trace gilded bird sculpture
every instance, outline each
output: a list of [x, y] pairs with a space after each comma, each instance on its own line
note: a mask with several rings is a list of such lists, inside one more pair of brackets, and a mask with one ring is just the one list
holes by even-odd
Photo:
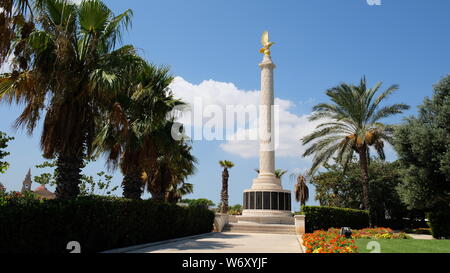
[[267, 55], [271, 55], [271, 53], [270, 48], [275, 44], [274, 42], [270, 42], [269, 38], [269, 34], [268, 31], [264, 31], [263, 35], [262, 36], [261, 42], [263, 46], [263, 47], [260, 51], [260, 53]]

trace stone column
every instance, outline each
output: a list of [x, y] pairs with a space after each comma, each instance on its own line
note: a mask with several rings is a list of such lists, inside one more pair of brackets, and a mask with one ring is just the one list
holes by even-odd
[[252, 188], [256, 190], [260, 189], [269, 190], [278, 190], [282, 189], [280, 181], [275, 176], [275, 147], [274, 116], [273, 110], [274, 100], [274, 70], [277, 66], [273, 63], [270, 55], [264, 55], [263, 61], [258, 65], [261, 69], [261, 82], [260, 105], [259, 127], [260, 149], [260, 172], [258, 178], [254, 180]]
[[239, 222], [282, 224], [288, 223], [293, 224], [295, 220], [291, 216], [291, 193], [287, 190], [283, 190], [280, 179], [276, 178], [275, 173], [275, 140], [274, 107], [274, 72], [275, 66], [269, 54], [265, 54], [263, 59], [259, 66], [261, 69], [261, 83], [260, 102], [259, 125], [260, 151], [260, 172], [257, 178], [253, 180], [251, 189], [245, 190], [243, 200], [244, 208], [242, 216], [237, 217]]
[[274, 87], [273, 70], [277, 67], [273, 63], [269, 55], [264, 55], [263, 62], [259, 64], [261, 71], [261, 82], [260, 105], [259, 130], [260, 142], [260, 176], [274, 176], [275, 168], [274, 139], [274, 132], [273, 128], [274, 119], [273, 115], [274, 95]]

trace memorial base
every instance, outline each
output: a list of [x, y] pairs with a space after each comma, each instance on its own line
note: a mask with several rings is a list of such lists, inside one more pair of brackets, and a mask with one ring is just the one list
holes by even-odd
[[253, 224], [273, 224], [290, 225], [294, 225], [295, 223], [295, 219], [290, 215], [288, 215], [284, 216], [236, 216], [238, 223]]
[[291, 192], [286, 190], [255, 190], [253, 189], [244, 191], [244, 208], [241, 216], [237, 216], [238, 223], [247, 223], [270, 224], [294, 224], [294, 218], [292, 217], [291, 206]]

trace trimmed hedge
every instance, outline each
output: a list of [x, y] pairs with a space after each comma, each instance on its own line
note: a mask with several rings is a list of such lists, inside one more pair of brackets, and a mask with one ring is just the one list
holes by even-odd
[[369, 226], [369, 216], [368, 211], [343, 208], [330, 207], [318, 206], [302, 206], [302, 213], [297, 213], [306, 215], [306, 220], [305, 227], [307, 233], [311, 233], [317, 230], [327, 230], [330, 228], [334, 228], [349, 227], [353, 229], [360, 229], [365, 228]]
[[205, 233], [212, 231], [215, 214], [207, 209], [199, 207], [182, 207], [172, 204], [155, 202], [150, 200], [140, 201], [106, 197], [83, 197], [74, 200], [64, 201], [55, 200], [45, 201], [10, 201], [0, 200], [0, 243], [0, 253], [69, 253], [66, 249], [68, 242], [75, 241], [80, 243], [82, 253], [91, 253], [140, 244]]
[[429, 213], [428, 214], [429, 223], [433, 237], [437, 239], [444, 238], [450, 238], [450, 207], [445, 207], [443, 208], [437, 209]]

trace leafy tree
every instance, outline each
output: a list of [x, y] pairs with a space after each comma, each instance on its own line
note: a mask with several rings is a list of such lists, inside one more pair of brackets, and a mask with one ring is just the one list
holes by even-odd
[[56, 184], [57, 171], [54, 169], [57, 167], [57, 163], [56, 159], [51, 161], [45, 161], [44, 163], [34, 166], [38, 169], [51, 169], [53, 173], [49, 173], [47, 172], [43, 173], [38, 176], [34, 176], [33, 180], [37, 183], [43, 185], [55, 186]]
[[219, 162], [220, 166], [223, 168], [222, 175], [222, 181], [221, 200], [220, 213], [227, 213], [228, 211], [228, 186], [229, 172], [228, 170], [234, 167], [234, 163], [230, 161], [224, 160]]
[[357, 86], [344, 83], [325, 91], [333, 103], [322, 103], [314, 106], [310, 121], [323, 120], [325, 121], [316, 128], [316, 131], [302, 139], [303, 145], [311, 144], [304, 153], [304, 157], [314, 155], [313, 163], [309, 174], [312, 174], [332, 157], [337, 155], [337, 159], [345, 168], [355, 153], [359, 155], [359, 160], [363, 193], [364, 208], [370, 211], [369, 182], [368, 170], [370, 154], [370, 147], [374, 147], [380, 158], [385, 159], [384, 142], [392, 143], [393, 128], [380, 122], [383, 119], [399, 113], [409, 108], [406, 104], [397, 104], [382, 107], [381, 103], [391, 94], [397, 90], [399, 86], [393, 85], [376, 97], [375, 96], [382, 84], [378, 83], [372, 88], [367, 87], [366, 81], [364, 77]]
[[359, 168], [353, 161], [347, 165], [345, 172], [343, 166], [338, 163], [330, 164], [324, 164], [324, 171], [322, 171], [313, 176], [310, 182], [315, 188], [316, 195], [314, 200], [319, 201], [321, 206], [336, 207], [359, 209], [363, 208], [362, 193], [362, 188], [360, 182], [360, 173]]
[[58, 172], [56, 194], [59, 199], [73, 198], [80, 194], [81, 171], [84, 157], [92, 154], [93, 141], [98, 131], [98, 121], [104, 119], [104, 112], [114, 107], [115, 97], [129, 85], [129, 79], [133, 78], [142, 68], [143, 60], [137, 56], [133, 46], [115, 47], [121, 38], [122, 33], [130, 24], [132, 11], [128, 10], [117, 16], [100, 0], [83, 0], [79, 6], [64, 0], [40, 0], [35, 2], [34, 12], [40, 23], [27, 37], [23, 37], [12, 45], [16, 52], [13, 63], [21, 63], [20, 67], [16, 67], [13, 72], [0, 76], [0, 98], [8, 103], [19, 102], [26, 105], [16, 122], [16, 127], [25, 127], [31, 135], [35, 129], [42, 112], [46, 109], [41, 137], [41, 145], [45, 158], [56, 158]]
[[[93, 195], [97, 195], [108, 196], [113, 194], [118, 188], [118, 186], [111, 186], [113, 176], [109, 175], [102, 171], [96, 174], [97, 178], [83, 174], [81, 175], [80, 192], [81, 196]], [[42, 185], [46, 185], [53, 186], [57, 185], [57, 180], [56, 180], [58, 176], [56, 166], [57, 168], [57, 160], [47, 161], [43, 163], [34, 167], [46, 170], [51, 172], [45, 172], [38, 176], [34, 176], [33, 180], [37, 183]], [[83, 165], [83, 166], [87, 166], [91, 161], [90, 159], [85, 159]]]
[[184, 203], [185, 203], [192, 207], [195, 206], [201, 206], [207, 208], [216, 206], [214, 205], [216, 204], [212, 201], [208, 199], [200, 198], [202, 199], [183, 199], [179, 202]]
[[402, 177], [403, 182], [398, 188], [402, 200], [411, 208], [424, 209], [430, 211], [435, 210], [439, 210], [443, 207], [447, 209], [450, 202], [450, 84], [450, 74], [434, 86], [434, 93], [432, 98], [426, 98], [421, 106], [419, 106], [419, 113], [418, 117], [410, 117], [405, 120], [404, 124], [397, 129], [395, 133], [396, 140], [395, 145], [400, 160], [405, 167]]
[[111, 184], [112, 182], [113, 176], [109, 175], [102, 171], [97, 173], [97, 180], [92, 176], [83, 175], [81, 179], [82, 181], [80, 185], [80, 196], [94, 195], [109, 196], [113, 194], [118, 188], [118, 186], [113, 186], [113, 188]]
[[[409, 218], [412, 220], [423, 217], [423, 213], [419, 211], [408, 211], [406, 206], [402, 203], [399, 195], [396, 190], [396, 187], [401, 184], [402, 171], [400, 163], [398, 161], [391, 163], [376, 159], [372, 159], [368, 169], [370, 188], [370, 195], [372, 207], [372, 217], [374, 224], [381, 225], [393, 225], [397, 228], [403, 226], [403, 218]], [[360, 169], [359, 164], [355, 159], [347, 165], [345, 172], [343, 166], [337, 162], [331, 165], [325, 164], [325, 171], [319, 173], [312, 178], [311, 183], [316, 187], [316, 195], [315, 199], [323, 206], [337, 207], [359, 209], [363, 208], [363, 191], [360, 182]]]
[[235, 205], [230, 207], [229, 208], [228, 214], [231, 215], [242, 215], [242, 211], [243, 209], [242, 205], [238, 204]]
[[15, 138], [9, 137], [4, 133], [0, 131], [0, 169], [0, 173], [5, 173], [9, 166], [9, 163], [5, 161], [1, 161], [4, 158], [10, 154], [9, 152], [4, 151], [8, 146], [8, 142], [9, 142]]

